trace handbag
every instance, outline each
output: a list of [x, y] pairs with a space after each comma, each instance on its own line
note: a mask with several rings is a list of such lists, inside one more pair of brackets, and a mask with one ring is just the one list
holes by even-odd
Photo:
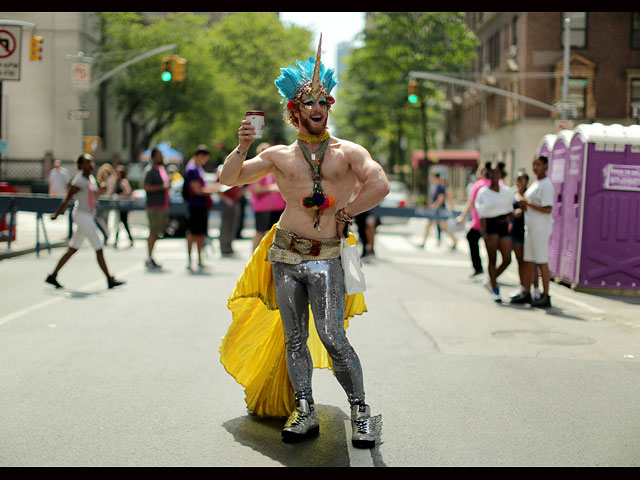
[[350, 295], [366, 291], [366, 286], [364, 274], [360, 257], [358, 253], [357, 242], [354, 235], [350, 234], [348, 238], [341, 238], [341, 242], [340, 253], [344, 276], [345, 291], [347, 295]]

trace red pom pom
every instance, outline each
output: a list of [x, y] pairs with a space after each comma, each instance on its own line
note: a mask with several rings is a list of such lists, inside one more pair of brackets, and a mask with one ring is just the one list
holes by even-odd
[[289, 110], [293, 109], [294, 103], [294, 102], [295, 101], [291, 100], [287, 103], [286, 108]]
[[331, 96], [330, 95], [327, 99], [327, 100], [332, 106], [335, 102], [335, 99]]

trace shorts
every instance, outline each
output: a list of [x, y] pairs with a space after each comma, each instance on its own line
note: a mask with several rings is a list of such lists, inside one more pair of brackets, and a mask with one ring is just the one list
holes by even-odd
[[153, 209], [149, 208], [146, 210], [148, 219], [149, 231], [150, 235], [158, 236], [159, 237], [163, 236], [168, 226], [168, 218], [169, 220], [168, 210], [158, 209]]
[[86, 238], [87, 238], [95, 250], [100, 250], [103, 248], [103, 242], [99, 234], [98, 226], [95, 222], [95, 215], [91, 213], [82, 211], [75, 210], [72, 215], [75, 226], [69, 245], [72, 249], [79, 249]]
[[523, 245], [524, 241], [525, 233], [523, 228], [518, 228], [518, 227], [514, 225], [511, 232], [510, 233], [512, 241], [512, 244], [517, 245]]
[[524, 256], [524, 261], [531, 262], [538, 264], [548, 264], [548, 251], [549, 241], [552, 230], [552, 225], [548, 224], [541, 224], [539, 225], [527, 225], [525, 228]]
[[208, 211], [207, 207], [203, 206], [189, 206], [188, 231], [193, 235], [206, 235], [208, 232]]
[[260, 232], [266, 232], [270, 230], [273, 225], [279, 221], [280, 217], [283, 212], [281, 209], [277, 211], [263, 211], [255, 212], [255, 229]]
[[510, 237], [509, 228], [509, 223], [506, 219], [506, 216], [498, 216], [500, 217], [488, 218], [486, 220], [486, 230], [485, 234], [488, 236], [498, 236], [499, 238]]

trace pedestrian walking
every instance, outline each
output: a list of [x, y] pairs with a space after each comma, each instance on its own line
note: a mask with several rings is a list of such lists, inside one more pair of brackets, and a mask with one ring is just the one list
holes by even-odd
[[481, 230], [481, 225], [477, 210], [475, 206], [475, 202], [479, 189], [491, 183], [487, 176], [487, 172], [486, 167], [479, 166], [477, 170], [477, 180], [471, 186], [469, 193], [467, 202], [463, 211], [455, 220], [459, 223], [463, 223], [471, 212], [471, 222], [466, 237], [469, 246], [469, 250], [473, 269], [472, 277], [480, 275], [484, 273], [480, 252], [479, 241], [482, 237]]
[[218, 191], [217, 187], [206, 185], [204, 166], [210, 158], [210, 151], [206, 145], [200, 145], [185, 167], [183, 188], [185, 200], [188, 204], [188, 223], [186, 235], [187, 243], [187, 269], [192, 272], [192, 249], [194, 244], [196, 245], [198, 262], [197, 267], [199, 271], [207, 270], [207, 265], [203, 262], [205, 241], [208, 235], [208, 224], [209, 212], [213, 205], [211, 194]]
[[[376, 231], [377, 227], [380, 223], [379, 217], [371, 213], [371, 209], [359, 214], [355, 216], [355, 222], [357, 227], [358, 235], [362, 248], [361, 258], [363, 262], [369, 262], [375, 258], [375, 252], [374, 248]], [[357, 182], [354, 193], [354, 197], [358, 194], [362, 186], [360, 182]]]
[[48, 176], [49, 196], [62, 197], [66, 196], [71, 178], [66, 168], [62, 167], [62, 163], [59, 159], [55, 159], [53, 163], [53, 167], [50, 171]]
[[[319, 422], [313, 399], [311, 379], [313, 367], [329, 366], [330, 357], [336, 378], [344, 389], [350, 406], [352, 426], [352, 444], [359, 448], [369, 448], [375, 445], [379, 416], [372, 417], [370, 407], [366, 404], [362, 369], [358, 356], [346, 337], [345, 320], [365, 309], [362, 294], [345, 295], [344, 276], [340, 258], [340, 238], [345, 236], [354, 216], [377, 205], [390, 191], [384, 170], [362, 146], [330, 135], [326, 128], [329, 112], [334, 100], [329, 94], [336, 82], [332, 72], [320, 64], [320, 45], [316, 57], [284, 68], [274, 83], [287, 102], [287, 119], [298, 131], [297, 141], [289, 145], [272, 146], [245, 162], [246, 153], [255, 137], [255, 129], [248, 120], [242, 120], [238, 133], [239, 144], [226, 158], [220, 180], [225, 185], [241, 185], [254, 182], [270, 173], [274, 176], [287, 205], [282, 217], [256, 249], [228, 302], [234, 318], [221, 347], [221, 360], [228, 372], [244, 385], [247, 392], [247, 405], [252, 413], [265, 416], [289, 416], [282, 431], [282, 441], [295, 442], [319, 432]], [[350, 202], [357, 178], [363, 183], [359, 194]], [[310, 307], [316, 327], [309, 341]], [[320, 343], [327, 349], [319, 356], [314, 356]], [[247, 374], [252, 380], [242, 383]]]
[[[434, 186], [431, 203], [429, 207], [437, 212], [438, 216], [443, 217], [447, 217], [447, 190], [444, 184], [443, 180], [438, 172], [432, 174], [432, 182]], [[447, 229], [446, 220], [436, 219], [428, 219], [424, 234], [423, 242], [420, 247], [425, 248], [429, 233], [433, 225], [437, 225], [440, 229], [440, 231], [445, 232], [450, 236], [452, 242], [451, 249], [455, 250], [457, 243], [457, 239], [455, 235]], [[440, 247], [440, 238], [438, 237], [437, 242], [437, 246]]]
[[[517, 304], [528, 303], [535, 307], [547, 308], [551, 306], [549, 291], [550, 275], [548, 265], [548, 253], [549, 239], [552, 231], [553, 221], [552, 213], [554, 194], [554, 187], [547, 175], [548, 161], [547, 156], [539, 156], [533, 160], [532, 167], [536, 179], [523, 195], [516, 196], [521, 208], [525, 213], [524, 266], [523, 280], [524, 278], [523, 292], [510, 301]], [[542, 281], [543, 292], [539, 299], [533, 300], [530, 293], [531, 286], [537, 274], [536, 267], [539, 268]]]
[[[485, 164], [490, 183], [479, 190], [475, 201], [475, 205], [480, 219], [482, 236], [484, 240], [488, 258], [488, 271], [489, 275], [486, 284], [490, 285], [493, 300], [501, 304], [501, 299], [497, 279], [506, 269], [511, 261], [511, 238], [509, 232], [509, 221], [513, 211], [513, 193], [499, 181], [506, 176], [503, 162]], [[496, 267], [498, 250], [502, 260], [500, 265]]]
[[95, 250], [98, 263], [107, 280], [109, 290], [126, 282], [117, 280], [110, 274], [103, 254], [103, 243], [98, 233], [98, 229], [95, 222], [96, 208], [96, 200], [106, 189], [105, 183], [98, 188], [95, 178], [91, 173], [95, 165], [92, 155], [84, 154], [78, 157], [77, 166], [80, 171], [73, 179], [67, 195], [50, 219], [55, 220], [67, 207], [74, 197], [77, 201], [73, 211], [73, 217], [74, 230], [67, 251], [60, 259], [52, 273], [44, 281], [58, 288], [64, 288], [57, 280], [57, 275], [62, 268], [81, 246], [85, 239], [88, 239]]
[[147, 250], [148, 256], [145, 262], [146, 269], [160, 269], [161, 265], [156, 262], [153, 257], [153, 252], [156, 241], [164, 236], [168, 223], [170, 197], [169, 199], [170, 180], [164, 166], [164, 161], [162, 153], [158, 148], [153, 148], [151, 152], [151, 165], [146, 169], [143, 181], [144, 188], [146, 193], [146, 211], [149, 229], [149, 234], [147, 240]]
[[[115, 189], [115, 194], [121, 199], [125, 199], [130, 198], [132, 191], [131, 185], [128, 180], [128, 173], [126, 167], [122, 165], [117, 165], [116, 170], [118, 177]], [[129, 211], [125, 209], [121, 209], [119, 212], [119, 221], [116, 222], [114, 243], [114, 247], [117, 248], [119, 232], [120, 232], [120, 225], [122, 224], [129, 238], [131, 248], [134, 244], [134, 240], [128, 223], [128, 217]]]
[[241, 200], [244, 194], [244, 185], [232, 186], [220, 185], [219, 198], [225, 203], [225, 207], [221, 210], [221, 218], [219, 239], [221, 255], [224, 257], [230, 257], [235, 255], [233, 247], [233, 242], [237, 237], [237, 233], [241, 222], [242, 214], [242, 204]]

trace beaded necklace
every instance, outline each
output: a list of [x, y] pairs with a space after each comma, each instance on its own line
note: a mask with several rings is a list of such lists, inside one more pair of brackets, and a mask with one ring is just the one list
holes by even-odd
[[323, 210], [332, 207], [336, 201], [333, 196], [327, 197], [324, 193], [321, 183], [321, 175], [320, 171], [323, 158], [329, 143], [329, 138], [326, 138], [322, 143], [319, 150], [315, 153], [311, 153], [307, 147], [298, 138], [298, 143], [303, 153], [303, 155], [311, 170], [313, 182], [313, 190], [311, 195], [303, 198], [302, 203], [305, 208], [309, 208], [315, 210], [314, 221], [314, 227], [320, 232], [320, 218]]

